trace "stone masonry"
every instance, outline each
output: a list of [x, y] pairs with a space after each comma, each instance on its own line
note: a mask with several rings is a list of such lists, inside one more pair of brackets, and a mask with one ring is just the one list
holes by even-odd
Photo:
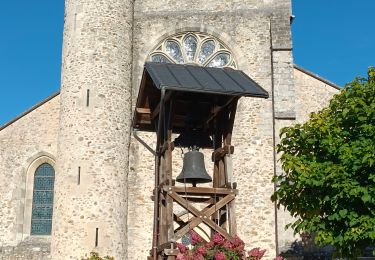
[[60, 117], [55, 188], [53, 228], [51, 250], [52, 260], [77, 259], [93, 250], [105, 255], [110, 255], [122, 260], [127, 253], [127, 195], [128, 149], [130, 126], [132, 40], [132, 0], [109, 0], [105, 1], [81, 0], [67, 0], [65, 4], [65, 18], [62, 71], [62, 81], [60, 99]]
[[[289, 50], [279, 54], [275, 51], [275, 58], [274, 70], [277, 81], [275, 85], [279, 90], [276, 105], [294, 113], [294, 101], [289, 104], [288, 100], [294, 100], [293, 77], [293, 66], [290, 48], [291, 42], [289, 23], [290, 11], [290, 1], [216, 1], [203, 1], [139, 1], [134, 4], [134, 50], [133, 97], [136, 98], [142, 70], [148, 54], [164, 37], [185, 31], [198, 31], [214, 35], [225, 43], [234, 53], [239, 68], [249, 75], [272, 95], [271, 64], [271, 42], [278, 48]], [[267, 249], [267, 256], [270, 260], [275, 254], [275, 214], [274, 207], [269, 198], [274, 188], [270, 180], [273, 175], [273, 157], [272, 98], [265, 100], [250, 98], [241, 98], [234, 127], [233, 144], [236, 150], [233, 156], [234, 172], [240, 193], [236, 200], [236, 212], [239, 234], [249, 245], [256, 245]], [[135, 256], [139, 259], [144, 259], [151, 247], [137, 241], [144, 241], [151, 245], [152, 217], [152, 202], [149, 198], [152, 194], [153, 158], [147, 151], [136, 142], [132, 142], [131, 165], [129, 172], [129, 209], [128, 216], [129, 238], [129, 245], [128, 260]], [[208, 161], [207, 166], [208, 171], [212, 170], [212, 163]], [[179, 152], [175, 151], [174, 156], [180, 159]], [[176, 176], [182, 168], [178, 168], [174, 170]], [[281, 106], [280, 101], [289, 105]], [[149, 217], [139, 219], [140, 215]], [[148, 207], [141, 207], [145, 202]], [[271, 23], [274, 30], [270, 31]]]
[[[290, 25], [291, 6], [290, 0], [199, 0], [185, 1], [179, 0], [143, 1], [121, 0], [66, 0], [61, 91], [0, 129], [0, 259], [78, 259], [91, 251], [113, 256], [117, 259], [146, 259], [151, 248], [153, 213], [152, 201], [154, 157], [133, 138], [130, 126], [143, 68], [150, 52], [166, 37], [182, 32], [202, 32], [220, 39], [233, 53], [238, 69], [242, 70], [270, 93], [270, 99], [240, 98], [232, 140], [235, 150], [233, 157], [234, 175], [239, 191], [236, 201], [238, 235], [246, 241], [248, 247], [259, 247], [267, 249], [266, 259], [272, 259], [278, 251], [287, 250], [294, 239], [293, 234], [282, 227], [291, 220], [287, 212], [277, 211], [269, 198], [275, 189], [270, 179], [280, 170], [274, 148], [278, 140], [278, 131], [282, 127], [306, 120], [309, 112], [317, 110], [326, 105], [330, 97], [338, 91], [335, 85], [313, 74], [293, 65]], [[56, 169], [52, 235], [43, 237], [30, 236], [33, 178], [36, 167], [44, 162], [50, 163]], [[180, 173], [182, 165], [181, 153], [176, 149], [173, 154], [174, 178]], [[155, 133], [138, 133], [149, 145], [154, 146]], [[205, 157], [207, 172], [213, 172], [208, 150]]]

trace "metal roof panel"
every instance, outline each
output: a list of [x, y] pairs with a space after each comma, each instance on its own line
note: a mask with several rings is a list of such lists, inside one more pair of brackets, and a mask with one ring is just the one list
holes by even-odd
[[203, 67], [192, 65], [186, 65], [165, 63], [147, 62], [145, 65], [145, 69], [152, 79], [156, 87], [160, 89], [162, 88], [171, 89], [182, 91], [202, 92], [238, 96], [248, 96], [268, 98], [268, 92], [266, 91], [242, 71], [229, 68], [215, 68]]

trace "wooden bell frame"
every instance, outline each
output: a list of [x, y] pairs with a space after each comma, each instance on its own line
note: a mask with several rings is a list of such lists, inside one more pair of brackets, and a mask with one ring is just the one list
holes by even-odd
[[[138, 130], [156, 132], [157, 137], [155, 155], [155, 187], [153, 193], [154, 209], [153, 243], [149, 259], [163, 259], [174, 260], [179, 252], [176, 246], [176, 242], [202, 223], [210, 229], [209, 236], [218, 233], [224, 237], [231, 240], [236, 233], [236, 225], [234, 205], [235, 198], [238, 193], [233, 179], [231, 156], [235, 150], [231, 143], [233, 127], [238, 101], [241, 96], [247, 96], [267, 98], [269, 94], [241, 71], [222, 69], [216, 69], [217, 78], [211, 76], [213, 72], [194, 66], [159, 64], [146, 64], [141, 83], [133, 120], [133, 128]], [[177, 185], [172, 175], [172, 157], [175, 146], [171, 134], [188, 134], [192, 131], [200, 131], [213, 137], [213, 144], [212, 161], [214, 165], [212, 186], [192, 187]], [[174, 203], [186, 210], [191, 217], [186, 220], [174, 211]], [[231, 83], [237, 86], [230, 86], [219, 83], [223, 77], [228, 79], [230, 73]], [[195, 72], [204, 84], [196, 88]], [[201, 209], [197, 207], [196, 203], [206, 205]], [[213, 86], [209, 86], [207, 82], [217, 82]], [[164, 81], [173, 83], [165, 85]], [[194, 121], [194, 127], [191, 122], [192, 117]], [[172, 85], [177, 83], [181, 86]]]
[[[153, 115], [157, 138], [155, 165], [155, 188], [153, 198], [155, 202], [153, 241], [154, 246], [150, 253], [150, 259], [174, 259], [179, 252], [174, 243], [202, 223], [210, 228], [210, 234], [219, 233], [227, 239], [232, 239], [236, 232], [236, 225], [234, 207], [234, 199], [238, 192], [231, 181], [232, 173], [231, 155], [235, 149], [231, 144], [233, 126], [237, 105], [238, 97], [198, 93], [193, 95], [174, 91], [162, 91], [159, 103], [152, 109], [147, 109], [150, 117]], [[196, 187], [176, 186], [175, 181], [172, 177], [172, 157], [174, 146], [171, 134], [184, 128], [184, 118], [187, 114], [182, 105], [190, 98], [195, 98], [194, 103], [200, 102], [204, 103], [203, 107], [211, 107], [205, 119], [203, 128], [215, 137], [213, 144], [212, 160], [214, 164], [212, 187]], [[178, 204], [187, 211], [191, 218], [184, 220], [174, 212], [173, 203]], [[205, 207], [201, 210], [193, 205], [197, 203], [205, 203]], [[138, 114], [143, 113], [146, 109], [138, 109]], [[195, 96], [203, 97], [197, 100]], [[209, 105], [206, 100], [212, 100]], [[146, 112], [141, 115], [145, 117]]]
[[[174, 259], [179, 252], [175, 245], [176, 241], [202, 223], [206, 224], [210, 228], [211, 234], [219, 233], [224, 237], [231, 240], [236, 233], [236, 226], [234, 208], [234, 201], [237, 191], [230, 182], [232, 174], [231, 160], [230, 155], [235, 151], [231, 143], [232, 131], [238, 98], [228, 97], [227, 98], [221, 97], [221, 100], [228, 99], [223, 105], [211, 104], [212, 108], [205, 124], [215, 126], [215, 128], [209, 129], [215, 137], [214, 144], [214, 150], [212, 154], [212, 159], [214, 167], [212, 187], [196, 187], [176, 186], [175, 182], [172, 178], [172, 157], [174, 146], [172, 139], [173, 128], [176, 116], [176, 103], [179, 103], [184, 95], [179, 95], [176, 93], [166, 92], [167, 97], [160, 106], [160, 110], [158, 123], [161, 127], [157, 127], [157, 156], [155, 172], [157, 184], [154, 193], [154, 199], [157, 200], [157, 215], [154, 220], [157, 226], [155, 239], [157, 239], [157, 249], [151, 251], [151, 256], [157, 253], [157, 259]], [[178, 204], [188, 212], [192, 217], [186, 221], [179, 217], [174, 211], [173, 204]], [[196, 203], [206, 203], [206, 207], [200, 210], [193, 204]], [[213, 97], [213, 101], [218, 98]]]

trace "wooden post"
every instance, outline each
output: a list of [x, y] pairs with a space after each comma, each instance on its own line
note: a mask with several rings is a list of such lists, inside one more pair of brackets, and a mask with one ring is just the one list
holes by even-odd
[[[231, 144], [232, 134], [234, 123], [237, 106], [238, 100], [238, 98], [232, 102], [230, 109], [229, 120], [229, 122], [225, 131], [224, 144], [226, 146], [230, 146]], [[237, 233], [236, 225], [234, 200], [227, 205], [227, 214], [229, 223], [228, 224], [229, 233], [232, 235], [236, 235]], [[233, 175], [232, 160], [230, 152], [229, 154], [226, 154], [224, 159], [225, 161], [225, 169], [227, 178], [231, 188], [233, 188]]]

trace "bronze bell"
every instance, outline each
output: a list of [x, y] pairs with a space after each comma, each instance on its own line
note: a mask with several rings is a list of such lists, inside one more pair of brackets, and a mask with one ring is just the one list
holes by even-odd
[[205, 183], [210, 182], [213, 180], [212, 179], [208, 174], [205, 168], [204, 161], [204, 154], [196, 150], [192, 150], [184, 154], [183, 167], [182, 172], [177, 176], [176, 181], [183, 183], [192, 183], [195, 188], [197, 182], [198, 183]]

